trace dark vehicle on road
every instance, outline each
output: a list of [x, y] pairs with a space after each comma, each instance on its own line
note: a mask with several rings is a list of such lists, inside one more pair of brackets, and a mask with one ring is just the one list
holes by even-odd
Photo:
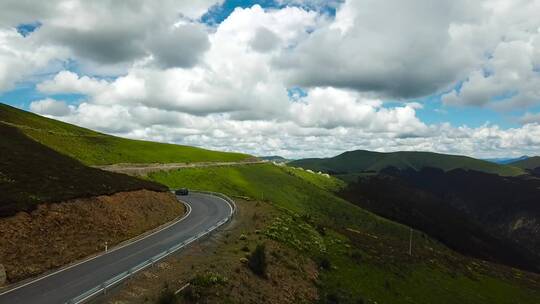
[[176, 196], [177, 195], [182, 195], [184, 196], [189, 194], [189, 192], [187, 188], [181, 188], [175, 191]]

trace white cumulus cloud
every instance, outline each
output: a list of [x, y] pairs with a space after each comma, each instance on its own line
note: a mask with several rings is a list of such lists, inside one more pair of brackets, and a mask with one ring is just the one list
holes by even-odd
[[[129, 6], [122, 2], [65, 0], [50, 1], [46, 4], [7, 0], [0, 3], [0, 91], [11, 90], [19, 82], [35, 77], [39, 93], [52, 97], [59, 94], [84, 94], [79, 104], [71, 105], [49, 98], [33, 101], [30, 106], [31, 111], [105, 132], [133, 138], [171, 142], [258, 154], [281, 154], [288, 157], [327, 156], [351, 149], [369, 149], [381, 151], [420, 150], [467, 154], [482, 157], [535, 154], [539, 151], [539, 118], [535, 112], [540, 101], [540, 22], [534, 13], [540, 10], [540, 1], [431, 1], [427, 0], [393, 1], [349, 1], [281, 0], [286, 7], [271, 9], [256, 6], [235, 9], [221, 24], [205, 25], [199, 19], [211, 6], [222, 1], [131, 1]], [[503, 129], [492, 123], [474, 127], [453, 125], [444, 122], [428, 123], [420, 119], [423, 105], [415, 98], [441, 94], [446, 107], [466, 106], [487, 107], [502, 111], [521, 109], [523, 116], [514, 120], [522, 126]], [[43, 25], [25, 38], [13, 28], [20, 23], [40, 21]], [[337, 10], [335, 18], [327, 13], [328, 6]]]

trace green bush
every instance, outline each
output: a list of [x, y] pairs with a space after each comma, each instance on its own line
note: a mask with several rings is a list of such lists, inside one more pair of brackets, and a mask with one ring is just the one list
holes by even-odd
[[211, 272], [207, 272], [207, 273], [196, 275], [190, 282], [192, 285], [204, 287], [209, 287], [213, 285], [219, 285], [224, 284], [227, 282], [227, 278], [224, 277], [219, 274]]
[[261, 277], [266, 277], [267, 264], [266, 257], [266, 252], [265, 245], [263, 244], [258, 244], [253, 252], [249, 255], [248, 262], [248, 266], [251, 270], [252, 272]]

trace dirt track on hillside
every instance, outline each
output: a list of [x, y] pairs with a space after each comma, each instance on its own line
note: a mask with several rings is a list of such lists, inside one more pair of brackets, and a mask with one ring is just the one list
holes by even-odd
[[267, 161], [255, 160], [247, 160], [249, 161], [231, 162], [211, 162], [189, 163], [171, 163], [161, 164], [157, 163], [147, 164], [132, 164], [128, 163], [124, 164], [119, 164], [100, 166], [95, 166], [93, 167], [108, 171], [138, 176], [143, 176], [149, 173], [163, 171], [167, 171], [180, 169], [193, 168], [218, 167], [229, 166], [250, 165], [255, 164], [268, 163]]

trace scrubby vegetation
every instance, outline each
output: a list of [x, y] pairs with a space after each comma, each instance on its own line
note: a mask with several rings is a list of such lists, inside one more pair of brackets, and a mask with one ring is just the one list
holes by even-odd
[[157, 304], [174, 304], [178, 303], [178, 301], [177, 297], [174, 292], [167, 287], [169, 286], [166, 286], [162, 291], [159, 296], [158, 301], [157, 299]]
[[540, 279], [537, 275], [465, 257], [454, 252], [420, 232], [414, 232], [413, 255], [408, 255], [409, 228], [379, 217], [347, 202], [328, 190], [342, 187], [342, 183], [331, 177], [292, 168], [264, 164], [260, 165], [212, 168], [197, 168], [149, 174], [148, 178], [174, 188], [185, 187], [210, 190], [270, 202], [280, 213], [260, 232], [265, 236], [289, 247], [317, 262], [321, 270], [318, 277], [319, 297], [323, 303], [433, 303], [537, 303], [540, 299]]
[[85, 166], [76, 160], [61, 154], [29, 138], [18, 129], [14, 127], [0, 123], [0, 132], [1, 136], [0, 145], [0, 217], [12, 215], [20, 211], [32, 211], [39, 203], [52, 203], [77, 198], [111, 194], [119, 192], [143, 189], [166, 192], [167, 188], [156, 183], [135, 178], [124, 175], [103, 171]]
[[88, 165], [104, 165], [118, 163], [181, 163], [227, 161], [241, 161], [251, 157], [244, 154], [212, 151], [194, 147], [126, 139], [107, 135], [23, 111], [0, 103], [0, 122], [17, 128], [31, 138], [61, 153], [72, 157]]
[[540, 225], [534, 220], [540, 217], [540, 206], [537, 201], [540, 196], [540, 179], [525, 177], [502, 177], [498, 175], [458, 169], [445, 172], [439, 169], [425, 168], [419, 171], [411, 170], [384, 170], [381, 174], [364, 177], [352, 183], [339, 194], [346, 199], [385, 217], [410, 225], [435, 237], [456, 250], [462, 253], [532, 271], [540, 271], [540, 241], [536, 235]]
[[198, 274], [190, 280], [189, 284], [183, 289], [181, 293], [181, 297], [186, 301], [190, 303], [196, 303], [203, 302], [207, 296], [208, 290], [221, 285], [225, 285], [228, 281], [226, 277], [214, 272], [207, 272]]

